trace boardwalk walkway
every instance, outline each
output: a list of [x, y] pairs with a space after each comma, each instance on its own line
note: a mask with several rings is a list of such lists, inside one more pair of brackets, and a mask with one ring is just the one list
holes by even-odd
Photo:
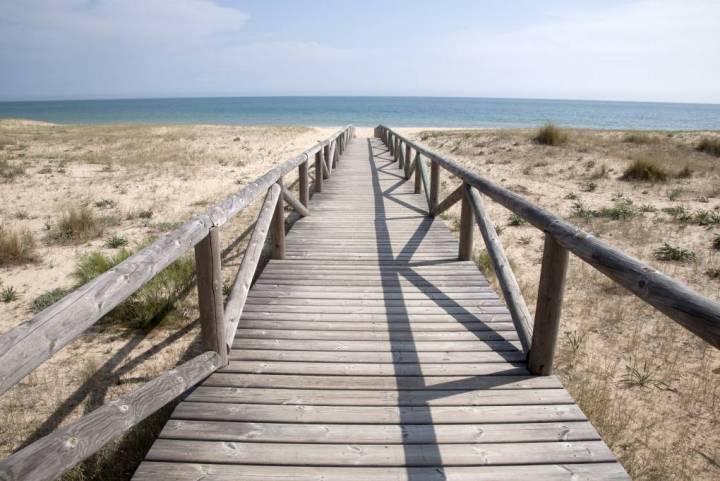
[[379, 139], [354, 139], [335, 173], [311, 202], [312, 215], [297, 222], [287, 236], [286, 260], [270, 262], [249, 294], [228, 366], [211, 375], [180, 403], [135, 475], [134, 480], [231, 481], [262, 480], [462, 481], [627, 480], [627, 475], [555, 376], [529, 376], [509, 313], [473, 263], [457, 261], [457, 240], [442, 220], [427, 218], [425, 196], [413, 194], [412, 181], [406, 182]]

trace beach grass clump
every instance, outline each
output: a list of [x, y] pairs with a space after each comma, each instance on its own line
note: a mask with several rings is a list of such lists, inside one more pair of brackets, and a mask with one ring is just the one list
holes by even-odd
[[633, 218], [637, 215], [637, 211], [632, 202], [628, 199], [620, 198], [615, 201], [611, 207], [604, 207], [597, 212], [597, 216], [614, 220], [629, 220]]
[[55, 228], [51, 230], [50, 239], [60, 243], [75, 243], [86, 242], [102, 235], [104, 228], [103, 222], [95, 216], [93, 212], [87, 205], [81, 204], [69, 204], [61, 212], [60, 217]]
[[0, 266], [6, 265], [27, 263], [35, 260], [35, 252], [36, 242], [31, 232], [27, 229], [16, 230], [4, 229], [0, 226]]
[[92, 252], [80, 258], [76, 265], [72, 275], [76, 280], [78, 286], [83, 285], [128, 258], [131, 254], [130, 250], [121, 249], [117, 254], [110, 256], [98, 251]]
[[[145, 329], [154, 325], [164, 317], [175, 305], [178, 300], [194, 282], [195, 268], [194, 259], [190, 256], [185, 256], [171, 264], [157, 275], [144, 286], [129, 297], [104, 317], [102, 322], [107, 325], [120, 326], [136, 329]], [[108, 255], [98, 251], [90, 253], [80, 258], [73, 273], [78, 286], [86, 283], [114, 267], [131, 256], [134, 252], [122, 248], [116, 255]]]
[[713, 238], [712, 243], [712, 247], [715, 251], [716, 250], [720, 251], [720, 235], [717, 235]]
[[710, 227], [720, 225], [720, 212], [714, 211], [704, 210], [700, 210], [694, 213], [694, 218], [695, 222], [700, 226]]
[[711, 138], [705, 137], [700, 141], [696, 147], [697, 151], [701, 152], [718, 157], [720, 157], [720, 139]]
[[4, 303], [9, 303], [13, 302], [18, 299], [18, 294], [14, 287], [10, 286], [7, 286], [0, 289], [0, 301]]
[[525, 224], [526, 222], [521, 216], [515, 213], [513, 213], [509, 216], [508, 221], [508, 225], [511, 226], [520, 226]]
[[45, 292], [35, 298], [31, 304], [31, 310], [34, 314], [40, 312], [53, 304], [57, 302], [67, 295], [71, 290], [71, 289], [56, 288]]
[[662, 261], [666, 261], [687, 262], [696, 260], [696, 255], [693, 251], [679, 247], [673, 246], [666, 242], [654, 251], [655, 258]]
[[667, 171], [657, 162], [648, 157], [641, 157], [634, 160], [625, 170], [620, 178], [621, 180], [630, 181], [646, 181], [661, 182], [666, 180], [668, 176]]
[[550, 121], [538, 129], [533, 139], [534, 142], [542, 145], [557, 146], [567, 143], [569, 135]]
[[126, 246], [128, 243], [128, 239], [122, 235], [114, 234], [106, 239], [105, 243], [105, 247], [110, 248], [118, 248]]
[[0, 157], [0, 179], [6, 181], [10, 181], [14, 180], [18, 176], [24, 174], [24, 168], [20, 166], [11, 163], [6, 159]]
[[710, 268], [705, 271], [705, 274], [710, 278], [714, 280], [716, 280], [720, 279], [720, 268]]
[[623, 137], [623, 142], [627, 143], [640, 144], [649, 144], [658, 142], [657, 138], [646, 133], [638, 132], [630, 132]]
[[492, 266], [492, 262], [489, 254], [487, 250], [482, 250], [473, 254], [473, 260], [481, 272], [487, 276], [492, 276], [494, 273]]

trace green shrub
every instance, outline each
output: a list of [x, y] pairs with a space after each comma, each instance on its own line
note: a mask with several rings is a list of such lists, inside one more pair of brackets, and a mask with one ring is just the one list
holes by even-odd
[[667, 172], [656, 162], [650, 159], [643, 157], [635, 160], [626, 168], [620, 180], [633, 181], [665, 181], [668, 176]]
[[104, 199], [97, 201], [94, 203], [95, 207], [103, 209], [113, 208], [116, 206], [116, 202], [114, 200], [110, 199]]
[[22, 264], [35, 260], [35, 248], [36, 244], [32, 233], [27, 229], [23, 229], [19, 231], [7, 230], [0, 227], [0, 266], [12, 264]]
[[125, 249], [121, 249], [115, 256], [109, 256], [98, 251], [92, 252], [81, 257], [77, 263], [75, 269], [72, 274], [76, 280], [78, 285], [83, 285], [131, 256], [131, 252]]
[[679, 189], [674, 189], [672, 190], [667, 192], [666, 197], [667, 195], [668, 200], [673, 201], [677, 200], [680, 196], [683, 190]]
[[705, 271], [706, 275], [712, 279], [720, 279], [720, 268], [710, 268]]
[[520, 226], [526, 223], [524, 219], [516, 213], [512, 213], [509, 217], [508, 221], [508, 225], [511, 226]]
[[8, 286], [0, 290], [0, 300], [4, 303], [9, 303], [14, 301], [18, 299], [17, 291], [12, 286]]
[[[104, 317], [103, 322], [108, 324], [121, 325], [133, 328], [146, 328], [153, 325], [172, 309], [179, 298], [191, 285], [194, 280], [195, 268], [194, 260], [190, 255], [176, 261], [159, 273], [144, 286], [129, 297]], [[82, 257], [78, 263], [73, 274], [79, 285], [86, 283], [120, 263], [132, 255], [131, 251], [123, 249], [112, 257], [99, 252], [94, 252]]]
[[720, 224], [720, 212], [703, 210], [695, 212], [694, 219], [697, 224], [701, 226], [714, 226]]
[[709, 154], [715, 156], [720, 157], [720, 139], [706, 138], [702, 139], [696, 148], [697, 151]]
[[95, 238], [101, 235], [104, 229], [103, 223], [96, 217], [91, 209], [85, 205], [72, 204], [65, 207], [61, 213], [55, 229], [51, 231], [50, 238], [55, 241], [60, 242], [85, 242]]
[[672, 207], [662, 208], [662, 211], [672, 216], [676, 220], [682, 223], [688, 223], [692, 220], [692, 216], [687, 210], [684, 206], [674, 206]]
[[614, 203], [612, 207], [604, 207], [597, 212], [597, 216], [607, 218], [614, 220], [628, 220], [633, 218], [637, 215], [637, 211], [633, 206], [631, 201], [627, 199], [617, 199]]
[[716, 235], [713, 240], [712, 243], [712, 248], [715, 250], [720, 250], [720, 235]]
[[474, 262], [483, 273], [487, 276], [493, 275], [492, 261], [487, 250], [483, 250], [474, 254], [473, 259]]
[[129, 243], [126, 237], [119, 235], [115, 234], [106, 239], [105, 244], [106, 248], [117, 248], [125, 246]]
[[31, 305], [31, 309], [35, 314], [45, 309], [58, 301], [67, 295], [72, 289], [55, 288], [42, 294], [33, 300]]
[[534, 142], [543, 145], [557, 146], [566, 143], [569, 135], [552, 123], [548, 122], [538, 130], [533, 138]]
[[689, 250], [672, 246], [666, 242], [660, 247], [655, 250], [654, 254], [656, 259], [663, 261], [676, 261], [683, 262], [692, 261], [696, 259], [695, 253]]
[[584, 192], [591, 192], [595, 191], [597, 187], [596, 183], [591, 181], [587, 181], [581, 185], [581, 190]]

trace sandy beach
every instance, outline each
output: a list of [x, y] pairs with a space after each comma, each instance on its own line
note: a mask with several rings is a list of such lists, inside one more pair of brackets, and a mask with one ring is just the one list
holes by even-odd
[[[30, 318], [41, 296], [57, 289], [71, 289], [77, 282], [79, 265], [91, 252], [113, 257], [124, 249], [135, 249], [231, 194], [279, 162], [288, 159], [334, 132], [335, 128], [123, 125], [72, 126], [4, 119], [0, 123], [0, 159], [4, 168], [0, 184], [0, 218], [4, 231], [28, 232], [35, 247], [26, 261], [10, 261], [0, 266], [0, 289], [12, 288], [16, 298], [0, 304], [0, 334]], [[720, 299], [720, 158], [695, 150], [702, 138], [720, 139], [719, 132], [638, 132], [566, 130], [567, 142], [553, 147], [533, 142], [534, 129], [415, 129], [399, 130], [482, 175], [518, 193], [711, 298]], [[720, 461], [720, 353], [574, 258], [570, 267], [559, 344], [558, 375], [634, 479], [716, 480]], [[0, 457], [155, 376], [197, 350], [197, 296], [191, 292], [175, 301], [173, 311], [155, 324], [141, 328], [101, 323], [76, 340], [0, 399]], [[543, 241], [542, 234], [491, 202], [487, 203], [531, 312], [535, 304]], [[115, 459], [137, 459], [157, 423], [152, 418], [135, 433], [104, 449], [92, 462], [75, 468], [63, 479], [128, 479], [130, 474], [105, 472]], [[85, 208], [95, 220], [93, 232], [80, 239], [59, 236], [64, 211]], [[622, 180], [629, 166], [639, 160], [649, 160], [664, 173], [664, 179]], [[255, 219], [252, 208], [223, 230], [223, 245], [229, 245]], [[229, 276], [237, 270], [243, 243], [228, 250], [224, 266]], [[491, 278], [479, 233], [475, 236], [476, 263]], [[459, 184], [445, 173], [440, 184], [444, 196]], [[460, 208], [456, 206], [442, 217], [456, 230]], [[664, 244], [686, 254], [663, 261]], [[357, 129], [357, 137], [372, 136], [372, 129]]]

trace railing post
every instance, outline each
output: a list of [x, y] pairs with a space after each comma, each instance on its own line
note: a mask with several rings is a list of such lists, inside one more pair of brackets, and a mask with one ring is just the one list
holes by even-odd
[[409, 143], [406, 143], [405, 154], [405, 175], [404, 175], [406, 180], [409, 180], [410, 174], [409, 176], [412, 154], [412, 150]]
[[435, 212], [438, 204], [439, 191], [440, 177], [440, 168], [439, 164], [435, 161], [431, 159], [430, 184], [430, 212]]
[[402, 141], [399, 142], [398, 157], [398, 168], [400, 169], [404, 169], [405, 160], [404, 157], [402, 146]]
[[306, 207], [308, 207], [309, 201], [309, 186], [308, 165], [309, 161], [307, 160], [300, 164], [298, 172], [299, 176], [299, 199], [302, 204]]
[[325, 162], [327, 169], [324, 175], [323, 179], [328, 179], [329, 177], [330, 169], [331, 167], [329, 158], [330, 156], [330, 143], [328, 143], [323, 149], [323, 162]]
[[459, 239], [459, 247], [458, 256], [459, 260], [463, 261], [472, 260], [473, 243], [473, 237], [474, 227], [472, 210], [467, 195], [463, 195], [461, 203], [461, 213]]
[[415, 165], [415, 171], [414, 194], [420, 194], [422, 189], [422, 173], [419, 164], [422, 160], [419, 152], [417, 151], [414, 159]]
[[[282, 195], [279, 195], [273, 216], [271, 227], [272, 242], [271, 255], [271, 259], [284, 259], [285, 255], [285, 228], [284, 201]], [[283, 184], [283, 180], [281, 176], [277, 182], [282, 189]]]
[[315, 170], [314, 189], [316, 193], [322, 192], [323, 179], [322, 158], [322, 153], [323, 149], [321, 148], [315, 155]]
[[538, 292], [532, 340], [528, 360], [528, 367], [531, 373], [539, 375], [550, 375], [553, 371], [553, 362], [559, 329], [568, 260], [568, 251], [557, 243], [552, 236], [546, 234]]
[[223, 365], [227, 364], [227, 351], [225, 335], [225, 331], [221, 270], [221, 251], [218, 227], [212, 227], [207, 236], [200, 241], [195, 247], [195, 261], [196, 265], [198, 298], [200, 315], [202, 344], [204, 349], [218, 353]]
[[399, 162], [399, 150], [400, 140], [398, 136], [395, 136], [394, 146], [393, 151], [393, 153], [395, 160]]

